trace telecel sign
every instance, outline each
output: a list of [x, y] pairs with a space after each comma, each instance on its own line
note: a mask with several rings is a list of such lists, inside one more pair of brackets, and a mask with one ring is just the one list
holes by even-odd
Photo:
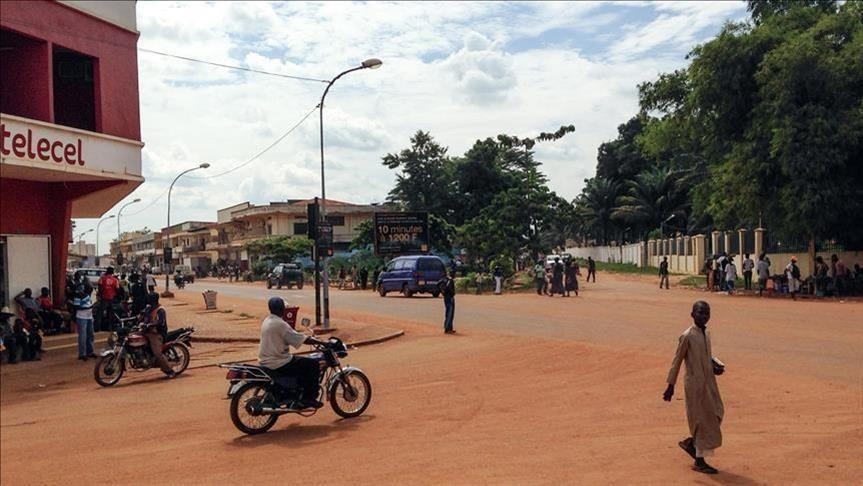
[[404, 213], [385, 213], [375, 212], [374, 217], [374, 232], [375, 252], [379, 255], [389, 255], [419, 253], [425, 253], [430, 252], [428, 224], [428, 213], [424, 212]]
[[86, 164], [83, 151], [82, 138], [77, 138], [71, 142], [67, 143], [63, 141], [42, 137], [34, 136], [32, 129], [28, 128], [25, 133], [17, 133], [8, 130], [5, 123], [0, 123], [0, 153], [5, 156], [13, 155], [21, 159], [40, 160], [44, 162], [52, 161], [56, 163], [64, 163], [83, 166]]

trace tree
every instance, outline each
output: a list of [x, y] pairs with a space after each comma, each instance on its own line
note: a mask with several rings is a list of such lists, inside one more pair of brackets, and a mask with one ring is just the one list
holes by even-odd
[[254, 240], [243, 246], [251, 254], [258, 258], [267, 257], [279, 262], [292, 262], [299, 256], [310, 256], [313, 242], [305, 236], [277, 236], [273, 237]]
[[411, 147], [396, 154], [388, 154], [383, 157], [383, 164], [391, 169], [401, 170], [396, 176], [396, 185], [389, 193], [388, 201], [408, 211], [426, 211], [448, 219], [451, 215], [453, 205], [452, 198], [454, 193], [453, 180], [453, 163], [446, 155], [447, 149], [438, 144], [428, 132], [418, 131], [411, 139]]
[[594, 178], [585, 180], [585, 186], [581, 194], [575, 201], [576, 211], [581, 215], [587, 234], [592, 235], [604, 245], [608, 245], [610, 240], [610, 233], [615, 225], [612, 217], [614, 210], [617, 206], [617, 201], [622, 192], [621, 183], [598, 176]]
[[639, 228], [645, 242], [651, 231], [658, 228], [669, 219], [685, 219], [688, 200], [685, 193], [677, 185], [679, 173], [658, 166], [637, 175], [634, 180], [627, 182], [627, 192], [618, 198], [619, 205], [613, 210], [612, 217]]

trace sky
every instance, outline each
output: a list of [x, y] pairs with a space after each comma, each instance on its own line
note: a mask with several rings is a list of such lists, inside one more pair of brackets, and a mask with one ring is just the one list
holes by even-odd
[[[383, 156], [410, 147], [410, 137], [419, 130], [426, 131], [453, 156], [463, 155], [475, 141], [503, 133], [528, 138], [572, 123], [576, 131], [557, 141], [537, 144], [535, 154], [552, 190], [569, 201], [579, 195], [585, 179], [595, 175], [597, 147], [617, 137], [617, 127], [638, 112], [637, 84], [687, 65], [686, 56], [693, 47], [714, 38], [725, 22], [747, 19], [744, 2], [323, 2], [218, 2], [137, 2], [138, 52], [144, 183], [104, 216], [139, 197], [121, 213], [122, 232], [146, 228], [158, 231], [167, 224], [167, 189], [177, 174], [206, 162], [212, 166], [187, 174], [177, 181], [171, 195], [171, 222], [216, 220], [216, 210], [247, 201], [256, 204], [321, 196], [321, 169], [318, 104], [329, 79], [369, 58], [381, 59], [382, 67], [351, 72], [335, 82], [326, 97], [324, 113], [325, 181], [327, 198], [361, 204], [385, 201], [397, 173], [381, 164]], [[306, 81], [217, 67], [154, 54], [147, 50], [316, 80]], [[115, 220], [102, 223], [100, 246], [105, 249], [117, 231]], [[76, 233], [96, 227], [97, 219], [76, 219]], [[93, 231], [84, 240], [96, 242]], [[254, 158], [282, 137], [271, 149]]]

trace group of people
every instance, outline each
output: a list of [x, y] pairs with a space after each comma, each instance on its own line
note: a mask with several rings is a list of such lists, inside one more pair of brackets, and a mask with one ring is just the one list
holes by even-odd
[[[359, 269], [355, 265], [348, 269], [340, 265], [338, 272], [338, 289], [349, 289], [347, 288], [367, 290], [369, 287], [369, 269], [362, 265]], [[381, 270], [376, 267], [371, 274], [371, 290], [376, 290], [375, 286]]]
[[[578, 297], [579, 287], [578, 278], [582, 275], [578, 261], [574, 259], [562, 259], [556, 256], [550, 266], [546, 267], [542, 260], [538, 260], [533, 269], [535, 283], [537, 295], [546, 295], [552, 297], [558, 294], [567, 298], [573, 293]], [[591, 279], [595, 282], [596, 265], [592, 257], [588, 257], [587, 264], [588, 271], [587, 282]]]

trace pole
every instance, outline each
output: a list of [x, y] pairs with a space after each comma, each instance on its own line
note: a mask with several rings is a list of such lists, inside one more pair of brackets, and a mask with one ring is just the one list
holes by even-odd
[[117, 239], [118, 243], [118, 255], [122, 255], [121, 246], [121, 233], [120, 222], [122, 210], [128, 206], [137, 202], [141, 202], [141, 198], [137, 198], [132, 201], [122, 206], [119, 210], [117, 216], [117, 231], [118, 235]]
[[108, 219], [114, 218], [114, 215], [110, 215], [104, 218], [103, 218], [97, 223], [96, 232], [96, 265], [99, 266], [100, 262], [99, 247], [100, 227], [103, 222]]
[[[319, 221], [325, 222], [326, 220], [325, 169], [324, 146], [323, 118], [324, 100], [332, 85], [340, 78], [346, 74], [355, 71], [367, 68], [364, 62], [364, 65], [346, 70], [331, 80], [328, 84], [322, 96], [319, 106], [321, 167], [321, 199]], [[329, 281], [327, 261], [327, 255], [321, 255], [322, 261], [323, 311], [323, 315], [324, 329], [329, 329]]]
[[171, 261], [165, 262], [164, 260], [166, 245], [167, 244], [170, 249], [170, 211], [171, 195], [173, 186], [177, 181], [181, 177], [187, 173], [201, 168], [205, 169], [209, 167], [209, 163], [203, 163], [197, 167], [192, 168], [180, 173], [172, 182], [169, 188], [167, 204], [167, 226], [165, 231], [166, 235], [163, 239], [163, 264], [165, 267], [165, 290], [162, 295], [164, 297], [173, 297], [169, 290], [169, 273]]

